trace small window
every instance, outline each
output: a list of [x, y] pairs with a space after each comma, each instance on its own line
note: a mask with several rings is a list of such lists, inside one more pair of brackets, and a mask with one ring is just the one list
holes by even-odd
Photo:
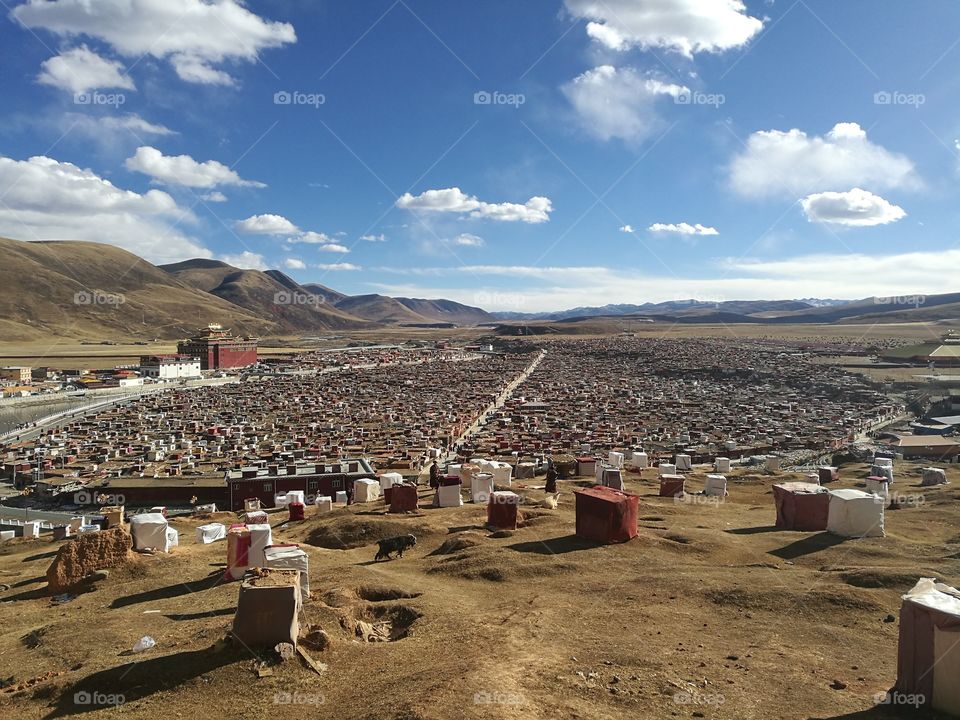
[[264, 483], [263, 488], [265, 493], [266, 492], [272, 492], [273, 487], [272, 483]]
[[343, 487], [343, 481], [339, 479], [335, 479], [331, 481], [331, 486], [333, 490], [341, 490]]

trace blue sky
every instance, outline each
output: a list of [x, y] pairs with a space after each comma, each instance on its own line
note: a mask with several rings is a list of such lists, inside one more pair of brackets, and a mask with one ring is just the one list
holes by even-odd
[[160, 264], [203, 255], [245, 267], [282, 269], [300, 282], [320, 282], [346, 292], [445, 297], [497, 310], [542, 311], [582, 305], [668, 300], [883, 296], [954, 291], [958, 246], [960, 4], [948, 1], [537, 0], [460, 3], [419, 0], [267, 0], [243, 4], [227, 0], [49, 0], [9, 5], [0, 45], [0, 234], [19, 239], [83, 239], [115, 243]]

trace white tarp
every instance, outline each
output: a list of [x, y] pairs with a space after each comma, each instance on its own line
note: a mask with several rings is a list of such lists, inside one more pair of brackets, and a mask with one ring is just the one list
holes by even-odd
[[831, 495], [828, 514], [827, 530], [840, 536], [856, 538], [884, 536], [884, 499], [872, 494], [853, 489], [830, 490]]
[[504, 486], [510, 486], [513, 472], [513, 467], [508, 463], [495, 461], [491, 463], [493, 468], [489, 471], [493, 473], [494, 484]]
[[335, 498], [337, 503], [342, 504], [346, 504], [348, 500], [348, 496], [346, 491], [337, 491]]
[[893, 470], [892, 466], [881, 466], [876, 464], [871, 467], [870, 476], [885, 477], [892, 482], [893, 480]]
[[247, 512], [245, 517], [248, 524], [261, 524], [268, 523], [268, 515], [265, 511], [259, 510]]
[[729, 458], [725, 457], [716, 457], [714, 463], [714, 470], [718, 473], [726, 473], [730, 472], [731, 466], [731, 462]]
[[380, 484], [376, 481], [368, 479], [357, 479], [354, 484], [354, 502], [372, 502], [380, 497]]
[[649, 462], [647, 453], [643, 452], [634, 452], [631, 458], [631, 463], [634, 468], [640, 469], [644, 469], [648, 467]]
[[677, 471], [690, 471], [692, 468], [692, 461], [691, 456], [684, 454], [677, 454], [675, 457], [675, 466]]
[[608, 464], [614, 468], [622, 468], [624, 464], [624, 454], [620, 452], [610, 451], [608, 454]]
[[623, 492], [624, 486], [620, 469], [614, 468], [605, 468], [601, 479], [601, 485]]
[[306, 552], [297, 546], [293, 545], [276, 545], [268, 547], [264, 550], [265, 564], [266, 568], [280, 569], [299, 570], [300, 585], [303, 593], [309, 596], [309, 558]]
[[460, 466], [458, 474], [464, 489], [471, 489], [472, 487], [474, 478], [481, 472], [480, 466], [478, 464], [470, 463], [465, 463]]
[[175, 546], [179, 546], [179, 532], [173, 528], [168, 526], [167, 531], [168, 548], [171, 548]]
[[332, 498], [328, 496], [317, 496], [315, 503], [318, 509], [318, 513], [326, 513], [332, 511], [332, 507], [333, 503]]
[[383, 473], [379, 478], [381, 489], [382, 491], [402, 482], [403, 478], [400, 473], [392, 472], [387, 473]]
[[134, 550], [145, 550], [149, 549], [164, 552], [169, 552], [170, 542], [167, 532], [168, 524], [166, 517], [159, 513], [144, 513], [131, 517], [130, 522]]
[[293, 502], [305, 503], [305, 492], [297, 490], [287, 491], [287, 505]]
[[889, 497], [889, 481], [887, 478], [877, 477], [868, 477], [866, 480], [866, 491], [884, 498]]
[[440, 486], [437, 490], [437, 502], [439, 507], [457, 507], [463, 505], [461, 494], [462, 485], [458, 483], [457, 485]]
[[677, 475], [677, 466], [674, 464], [665, 463], [661, 463], [658, 467], [660, 476], [667, 475]]
[[490, 495], [493, 491], [494, 485], [494, 476], [489, 473], [481, 473], [473, 477], [471, 489], [472, 500], [474, 503], [487, 504]]
[[265, 567], [265, 561], [264, 552], [265, 548], [272, 544], [272, 530], [270, 524], [248, 524], [248, 529], [250, 532], [251, 543], [249, 551], [248, 560], [250, 567]]
[[708, 474], [705, 479], [704, 490], [704, 495], [711, 496], [724, 497], [728, 495], [727, 486], [727, 480], [724, 475], [714, 474]]
[[274, 508], [287, 508], [288, 504], [290, 500], [287, 493], [281, 494], [275, 494], [274, 503]]
[[947, 484], [946, 474], [944, 469], [938, 468], [934, 468], [924, 468], [922, 476], [922, 486], [933, 486], [943, 484]]
[[211, 523], [196, 527], [196, 541], [200, 544], [209, 544], [226, 538], [226, 528], [224, 524], [220, 523]]
[[884, 467], [893, 467], [893, 461], [889, 458], [881, 458], [879, 457], [874, 459], [873, 464], [877, 466]]

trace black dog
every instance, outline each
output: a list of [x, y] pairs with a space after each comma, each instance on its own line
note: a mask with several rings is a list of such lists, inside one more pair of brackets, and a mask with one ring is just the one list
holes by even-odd
[[416, 545], [416, 538], [413, 534], [408, 534], [378, 541], [379, 549], [375, 557], [375, 562], [384, 559], [391, 559], [390, 554], [396, 552], [401, 559], [405, 550]]

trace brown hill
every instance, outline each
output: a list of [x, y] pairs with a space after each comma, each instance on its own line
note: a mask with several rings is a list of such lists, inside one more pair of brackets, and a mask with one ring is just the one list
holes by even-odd
[[308, 330], [343, 329], [356, 329], [370, 326], [369, 322], [333, 307], [323, 298], [300, 285], [280, 272], [239, 269], [222, 262], [203, 259], [195, 259], [159, 267], [186, 283], [276, 323], [285, 332], [298, 332]]
[[425, 317], [434, 322], [449, 322], [461, 325], [468, 325], [485, 324], [495, 322], [493, 316], [485, 310], [444, 299], [421, 299], [400, 297], [395, 299], [401, 304], [421, 316]]
[[48, 241], [28, 242], [0, 238], [0, 287], [0, 333], [9, 340], [40, 340], [52, 337], [97, 340], [141, 339], [145, 337], [177, 338], [186, 336], [207, 323], [220, 322], [237, 333], [263, 335], [277, 333], [277, 324], [222, 299], [200, 291], [135, 255], [112, 245], [74, 241]]
[[408, 308], [392, 297], [375, 294], [368, 295], [348, 296], [337, 302], [336, 307], [341, 310], [362, 318], [373, 321], [392, 324], [413, 323], [428, 323], [432, 321]]

